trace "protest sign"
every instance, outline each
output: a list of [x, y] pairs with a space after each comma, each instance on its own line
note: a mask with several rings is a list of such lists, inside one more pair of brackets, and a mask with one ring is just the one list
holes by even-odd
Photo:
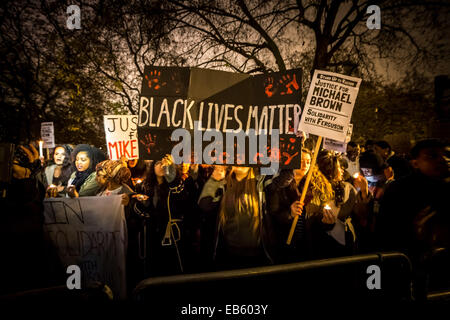
[[107, 285], [112, 289], [115, 297], [122, 299], [126, 297], [125, 261], [127, 241], [126, 234], [126, 225], [123, 206], [121, 204], [121, 195], [115, 196], [68, 198], [50, 198], [44, 200], [44, 230], [45, 234], [57, 251], [60, 259], [65, 268], [72, 264], [81, 267], [82, 289], [88, 282], [98, 281]]
[[137, 131], [137, 125], [138, 117], [135, 115], [104, 115], [104, 123], [106, 142], [109, 158], [112, 160], [118, 160], [121, 156], [125, 156], [129, 160], [139, 158], [139, 153]]
[[347, 143], [351, 141], [352, 132], [353, 128], [353, 124], [349, 124], [345, 141], [346, 142], [342, 142], [327, 138], [324, 139], [323, 148], [327, 150], [334, 151], [342, 153], [345, 153], [347, 148]]
[[361, 81], [362, 79], [320, 70], [315, 70], [305, 105], [300, 124], [300, 130], [323, 137], [339, 141], [344, 141], [346, 136], [347, 130], [349, 124]]
[[345, 153], [346, 151], [347, 144], [343, 142], [342, 142], [327, 138], [326, 137], [323, 141], [323, 149], [339, 152], [341, 153]]
[[[241, 165], [259, 165], [255, 158], [262, 157], [261, 150], [264, 149], [268, 156], [280, 162], [280, 167], [298, 167], [300, 162], [300, 140], [295, 137], [302, 111], [300, 106], [301, 90], [301, 69], [256, 76], [195, 68], [159, 67], [146, 67], [141, 93], [138, 121], [139, 151], [142, 159], [159, 160], [166, 154], [171, 152], [176, 143], [170, 138], [175, 129], [183, 128], [188, 131], [193, 138], [190, 140], [193, 163], [203, 163], [203, 151], [208, 149], [211, 138], [205, 138], [213, 131], [224, 135], [231, 134], [245, 133], [247, 140], [233, 143], [235, 148], [242, 146], [246, 156], [237, 163]], [[264, 135], [270, 139], [275, 129], [279, 131], [279, 146], [273, 150], [267, 141], [267, 147], [252, 153], [250, 149], [255, 145], [249, 138], [253, 130], [258, 139]], [[218, 158], [230, 156], [229, 149], [214, 155]], [[261, 139], [255, 142], [261, 147]], [[225, 146], [225, 140], [221, 144]]]
[[41, 138], [43, 141], [43, 148], [53, 148], [55, 147], [55, 143], [54, 130], [53, 122], [42, 122], [41, 125]]

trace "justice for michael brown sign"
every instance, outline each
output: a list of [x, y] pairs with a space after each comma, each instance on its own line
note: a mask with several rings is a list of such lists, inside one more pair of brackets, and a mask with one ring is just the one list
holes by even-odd
[[137, 133], [137, 123], [138, 119], [137, 115], [104, 115], [104, 125], [106, 142], [109, 158], [112, 160], [118, 160], [123, 156], [130, 160], [139, 158], [138, 140]]
[[344, 142], [346, 138], [348, 128], [360, 85], [362, 79], [320, 70], [315, 70], [306, 101], [300, 124], [300, 130], [313, 134], [338, 141]]
[[[301, 83], [302, 72], [300, 68], [287, 71], [255, 76], [199, 68], [161, 67], [147, 66], [144, 71], [144, 77], [141, 92], [138, 120], [139, 154], [142, 159], [158, 160], [170, 152], [179, 141], [173, 141], [172, 134], [176, 129], [184, 129], [190, 134], [192, 146], [191, 153], [192, 163], [205, 163], [206, 152], [219, 161], [213, 163], [234, 164], [227, 161], [230, 152], [223, 147], [229, 144], [225, 137], [228, 134], [244, 133], [247, 139], [244, 143], [234, 142], [234, 148], [242, 147], [245, 152], [231, 152], [235, 159], [234, 165], [259, 165], [256, 159], [266, 152], [271, 159], [278, 159], [281, 168], [296, 168], [300, 166], [301, 152], [301, 141], [296, 135], [302, 111], [300, 104], [302, 81]], [[271, 138], [276, 130], [279, 135], [277, 138], [278, 146], [273, 148]], [[268, 138], [267, 146], [263, 146], [259, 140], [261, 136]], [[249, 136], [257, 136], [256, 142], [249, 141]], [[220, 134], [224, 137], [222, 141], [216, 141]], [[214, 142], [217, 148], [210, 147]]]

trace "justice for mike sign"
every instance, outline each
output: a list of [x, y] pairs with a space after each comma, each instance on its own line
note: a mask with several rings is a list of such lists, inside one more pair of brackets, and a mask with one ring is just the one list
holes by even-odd
[[335, 140], [344, 142], [346, 138], [348, 127], [350, 123], [352, 113], [362, 79], [320, 70], [315, 70], [307, 98], [299, 127], [302, 131]]

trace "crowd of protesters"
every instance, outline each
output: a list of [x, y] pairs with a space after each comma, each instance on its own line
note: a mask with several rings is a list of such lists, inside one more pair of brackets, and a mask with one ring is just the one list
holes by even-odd
[[[7, 244], [2, 252], [6, 257], [2, 273], [10, 282], [4, 281], [6, 290], [24, 289], [7, 275], [22, 273], [28, 285], [43, 286], [43, 279], [55, 279], [56, 258], [44, 240], [42, 229], [43, 198], [122, 195], [128, 230], [127, 270], [130, 289], [144, 278], [163, 275], [212, 271], [284, 263], [387, 250], [397, 250], [407, 253], [413, 261], [418, 261], [438, 247], [449, 247], [450, 221], [446, 201], [449, 194], [449, 146], [441, 141], [428, 139], [416, 143], [409, 154], [397, 155], [386, 141], [367, 141], [363, 147], [354, 142], [349, 143], [345, 154], [324, 150], [319, 151], [315, 165], [311, 166], [312, 152], [306, 148], [302, 148], [301, 169], [281, 170], [273, 176], [260, 175], [257, 168], [234, 166], [186, 164], [175, 165], [170, 155], [158, 161], [130, 160], [109, 160], [101, 150], [86, 144], [76, 146], [62, 145], [56, 147], [50, 161], [44, 164], [33, 145], [16, 147], [13, 166], [13, 177], [0, 206], [5, 210], [1, 244]], [[286, 244], [292, 222], [297, 215], [298, 219], [291, 245]], [[311, 177], [304, 202], [299, 201], [309, 170]]]

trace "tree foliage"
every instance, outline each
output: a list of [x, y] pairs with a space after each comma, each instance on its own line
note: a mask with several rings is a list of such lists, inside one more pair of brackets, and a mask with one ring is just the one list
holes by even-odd
[[[40, 121], [54, 121], [57, 142], [74, 143], [87, 142], [98, 145], [104, 144], [102, 114], [132, 114], [137, 112], [144, 65], [193, 66], [249, 73], [267, 73], [300, 67], [305, 70], [305, 75], [317, 68], [363, 77], [363, 85], [355, 110], [354, 122], [357, 133], [366, 136], [380, 136], [394, 130], [408, 130], [417, 127], [397, 118], [409, 113], [401, 108], [408, 104], [419, 118], [423, 116], [422, 107], [428, 112], [430, 97], [399, 78], [397, 87], [386, 85], [377, 64], [380, 60], [406, 66], [413, 71], [417, 66], [432, 72], [438, 68], [437, 63], [448, 58], [448, 6], [447, 2], [402, 0], [387, 1], [287, 0], [194, 0], [190, 1], [170, 0], [109, 0], [54, 1], [35, 0], [5, 1], [0, 4], [0, 99], [2, 106], [0, 136], [1, 141], [23, 142], [39, 138]], [[369, 30], [366, 25], [369, 4], [379, 4], [382, 15], [382, 30]], [[70, 30], [66, 27], [67, 7], [72, 4], [79, 5], [82, 15], [80, 30]], [[310, 82], [306, 75], [304, 90], [304, 96]]]

